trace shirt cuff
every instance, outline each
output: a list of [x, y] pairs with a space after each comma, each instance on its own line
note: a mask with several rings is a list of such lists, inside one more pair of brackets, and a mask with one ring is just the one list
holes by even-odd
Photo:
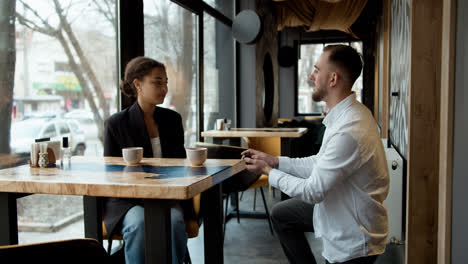
[[278, 165], [277, 169], [287, 173], [289, 173], [291, 167], [290, 163], [290, 159], [289, 157], [285, 157], [281, 156], [279, 157], [278, 158]]
[[279, 189], [278, 183], [281, 176], [281, 171], [273, 168], [270, 172], [268, 176], [269, 184], [273, 187]]

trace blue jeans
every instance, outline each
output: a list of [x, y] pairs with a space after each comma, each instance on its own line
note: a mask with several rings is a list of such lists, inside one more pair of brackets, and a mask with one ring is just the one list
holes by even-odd
[[[126, 214], [123, 220], [121, 232], [123, 236], [124, 244], [125, 260], [127, 264], [139, 263], [144, 264], [145, 262], [144, 227], [144, 208], [141, 206], [133, 206]], [[185, 224], [182, 209], [178, 203], [175, 206], [171, 208], [171, 224], [172, 246], [172, 263], [175, 264], [183, 263], [185, 257], [187, 241], [188, 238], [185, 229]]]

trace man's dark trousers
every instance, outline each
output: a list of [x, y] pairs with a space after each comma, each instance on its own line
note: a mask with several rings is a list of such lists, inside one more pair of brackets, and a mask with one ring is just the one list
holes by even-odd
[[[313, 215], [314, 205], [310, 204], [298, 199], [293, 198], [278, 203], [272, 208], [271, 217], [273, 228], [279, 238], [282, 247], [290, 263], [295, 264], [300, 264], [304, 263], [311, 264], [317, 264], [305, 236], [303, 232], [314, 232], [313, 223]], [[373, 264], [378, 256], [368, 256], [342, 262], [339, 264]], [[330, 264], [327, 260], [325, 264]]]

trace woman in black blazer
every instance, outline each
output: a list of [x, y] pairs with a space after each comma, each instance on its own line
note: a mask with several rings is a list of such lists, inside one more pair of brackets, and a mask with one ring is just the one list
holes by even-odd
[[[164, 65], [152, 59], [144, 57], [136, 57], [127, 64], [125, 71], [125, 77], [120, 86], [121, 91], [127, 96], [136, 97], [136, 102], [131, 106], [107, 119], [105, 123], [104, 150], [104, 156], [122, 156], [122, 148], [129, 147], [143, 147], [144, 151], [143, 157], [186, 158], [184, 143], [184, 134], [181, 116], [177, 112], [156, 106], [162, 103], [168, 90], [167, 86], [168, 80]], [[135, 199], [105, 198], [104, 207], [104, 221], [110, 237], [116, 232], [123, 234], [126, 263], [145, 263], [144, 242], [144, 210], [142, 200]], [[178, 203], [171, 209], [172, 247], [173, 263], [182, 263], [185, 255], [187, 236], [185, 229], [184, 217], [189, 218], [193, 216], [193, 209], [190, 201], [183, 201]]]

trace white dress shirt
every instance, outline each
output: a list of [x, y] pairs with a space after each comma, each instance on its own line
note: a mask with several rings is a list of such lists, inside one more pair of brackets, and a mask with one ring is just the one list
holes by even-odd
[[295, 158], [279, 157], [279, 164], [278, 169], [272, 169], [269, 175], [270, 184], [292, 197], [296, 197], [315, 205], [313, 219], [315, 234], [323, 240], [323, 257], [332, 263], [341, 262], [360, 257], [384, 253], [388, 231], [388, 223], [386, 207], [383, 203], [387, 196], [389, 188], [389, 176], [385, 154], [376, 123], [370, 111], [363, 105], [356, 100], [354, 93], [331, 109], [323, 121], [326, 127], [321, 148], [317, 155], [304, 158]]

